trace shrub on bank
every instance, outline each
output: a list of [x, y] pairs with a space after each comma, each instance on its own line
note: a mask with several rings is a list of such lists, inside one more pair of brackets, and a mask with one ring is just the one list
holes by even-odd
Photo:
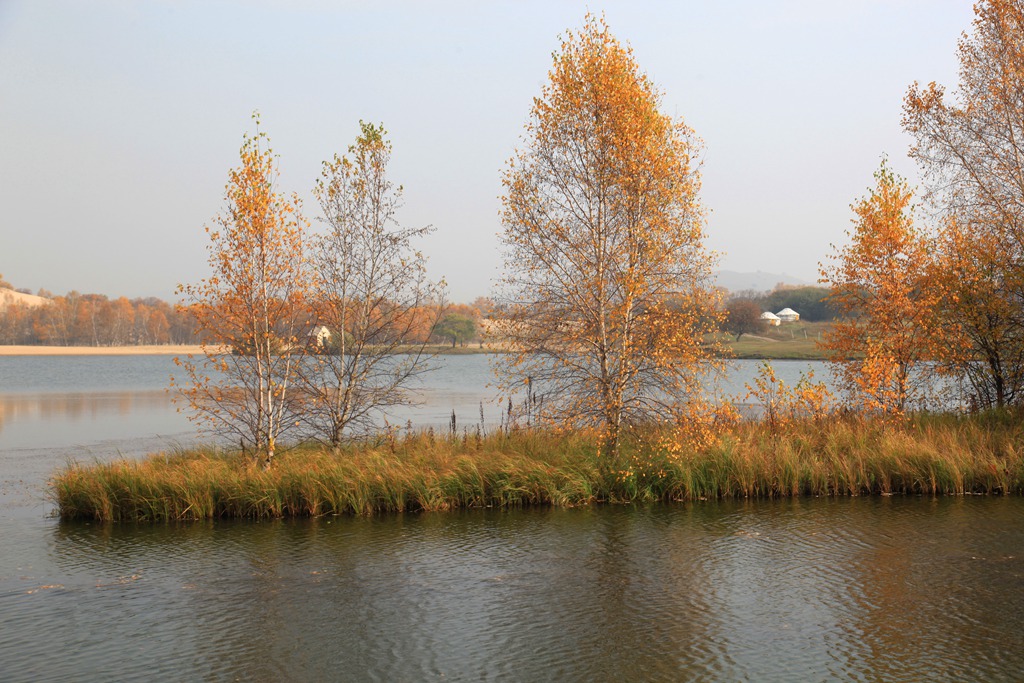
[[1024, 435], [1018, 419], [993, 413], [974, 416], [921, 415], [899, 422], [847, 417], [824, 424], [812, 420], [798, 421], [781, 433], [770, 431], [763, 422], [742, 422], [713, 441], [693, 447], [665, 447], [667, 433], [655, 427], [628, 436], [615, 462], [603, 459], [597, 434], [526, 430], [440, 439], [427, 432], [332, 450], [318, 446], [300, 446], [278, 457], [270, 470], [260, 469], [238, 454], [214, 449], [201, 449], [105, 463], [71, 464], [53, 477], [51, 487], [61, 518], [147, 521], [364, 514], [479, 507], [559, 506], [750, 497], [769, 498], [804, 495], [1024, 493]]

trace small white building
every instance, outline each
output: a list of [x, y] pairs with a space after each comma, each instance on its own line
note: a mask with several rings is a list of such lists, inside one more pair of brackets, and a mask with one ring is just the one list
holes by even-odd
[[328, 328], [322, 325], [318, 325], [309, 333], [310, 341], [316, 348], [325, 348], [330, 342], [331, 334]]
[[799, 313], [788, 307], [778, 312], [777, 317], [783, 322], [795, 322], [799, 320]]
[[765, 312], [761, 314], [760, 318], [762, 321], [766, 321], [767, 324], [773, 326], [777, 326], [781, 324], [780, 318], [774, 314], [770, 312]]

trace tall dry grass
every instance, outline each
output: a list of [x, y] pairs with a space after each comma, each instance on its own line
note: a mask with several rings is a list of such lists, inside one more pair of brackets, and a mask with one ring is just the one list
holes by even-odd
[[665, 435], [652, 428], [632, 435], [623, 442], [618, 460], [604, 461], [596, 434], [520, 430], [481, 437], [439, 438], [427, 433], [331, 450], [320, 447], [298, 447], [280, 456], [270, 470], [259, 469], [237, 454], [201, 449], [105, 463], [71, 464], [54, 476], [50, 484], [61, 518], [109, 520], [188, 520], [233, 517], [254, 518], [439, 510], [471, 507], [574, 506], [602, 502], [621, 503], [747, 497], [769, 498], [805, 495], [1024, 493], [1024, 434], [1019, 416], [994, 413], [977, 416], [921, 415], [899, 423], [849, 417], [826, 422], [798, 421], [776, 435], [759, 422], [742, 423], [709, 446], [694, 450], [662, 448]]

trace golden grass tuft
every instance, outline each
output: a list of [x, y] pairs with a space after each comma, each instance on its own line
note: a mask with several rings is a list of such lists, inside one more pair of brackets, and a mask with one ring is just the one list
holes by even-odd
[[745, 422], [700, 449], [663, 448], [664, 435], [652, 428], [625, 438], [617, 461], [603, 460], [597, 434], [524, 430], [467, 438], [438, 438], [428, 433], [331, 450], [316, 446], [302, 446], [283, 453], [269, 470], [259, 469], [237, 454], [200, 449], [107, 463], [71, 464], [53, 476], [50, 486], [62, 519], [153, 521], [365, 514], [482, 507], [577, 506], [599, 502], [622, 503], [749, 497], [772, 498], [805, 495], [920, 494], [1024, 494], [1024, 433], [1016, 416], [994, 413], [976, 416], [921, 415], [900, 423], [853, 416], [826, 422], [798, 421], [782, 434], [773, 434], [760, 422]]

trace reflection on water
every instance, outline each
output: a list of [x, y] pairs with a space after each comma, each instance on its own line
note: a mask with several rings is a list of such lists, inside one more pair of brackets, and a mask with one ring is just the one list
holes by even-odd
[[102, 439], [111, 437], [111, 432], [98, 431], [98, 427], [118, 426], [116, 437], [132, 437], [120, 427], [149, 422], [148, 417], [154, 417], [158, 425], [181, 429], [189, 428], [187, 420], [173, 421], [168, 415], [177, 415], [170, 396], [166, 391], [139, 392], [123, 391], [119, 392], [55, 394], [26, 394], [0, 395], [0, 435], [5, 448], [35, 447], [43, 441], [48, 445], [58, 446], [89, 442], [97, 436]]
[[104, 413], [129, 414], [137, 407], [165, 407], [168, 402], [167, 396], [162, 392], [141, 393], [137, 392], [121, 392], [112, 394], [71, 394], [21, 395], [5, 396], [0, 406], [0, 419], [8, 419], [21, 420], [58, 417], [76, 422], [84, 417], [95, 417]]
[[72, 459], [86, 462], [92, 459], [108, 460], [121, 455], [131, 456], [170, 449], [195, 442], [194, 431], [186, 417], [175, 410], [167, 393], [162, 391], [138, 392], [115, 392], [75, 394], [0, 394], [0, 506], [13, 504], [37, 507], [45, 498], [45, 482], [54, 470]]
[[[913, 499], [823, 499], [771, 502], [447, 514], [149, 527], [55, 523], [35, 562], [47, 569], [25, 578], [0, 571], [0, 610], [5, 616], [0, 648], [17, 681], [104, 677], [239, 680], [865, 680], [1013, 680], [1024, 665], [1022, 570], [1024, 501], [1017, 499]], [[47, 657], [59, 645], [68, 656]]]

